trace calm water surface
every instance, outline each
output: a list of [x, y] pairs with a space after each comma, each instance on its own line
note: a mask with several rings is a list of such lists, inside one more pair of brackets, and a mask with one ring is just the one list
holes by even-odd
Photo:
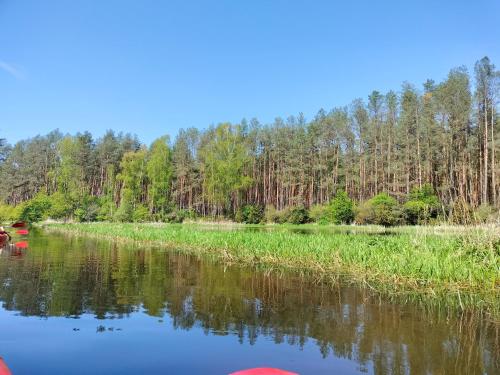
[[500, 327], [495, 323], [465, 316], [458, 318], [412, 305], [399, 305], [372, 295], [369, 291], [350, 286], [318, 284], [297, 275], [259, 271], [254, 269], [217, 264], [212, 261], [158, 249], [137, 248], [95, 240], [34, 233], [29, 240], [29, 250], [4, 250], [0, 256], [0, 354], [15, 374], [225, 374], [243, 368], [263, 366], [278, 367], [305, 374], [500, 374]]

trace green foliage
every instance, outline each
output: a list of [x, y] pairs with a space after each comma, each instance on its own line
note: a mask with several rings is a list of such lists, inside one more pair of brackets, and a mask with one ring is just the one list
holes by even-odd
[[115, 204], [110, 195], [104, 195], [98, 199], [98, 203], [99, 209], [96, 218], [97, 221], [111, 221], [114, 219], [114, 215], [117, 209]]
[[43, 220], [47, 218], [50, 211], [51, 205], [50, 199], [47, 195], [43, 193], [39, 193], [32, 199], [23, 203], [20, 208], [21, 211], [19, 219], [31, 223], [38, 222]]
[[150, 212], [155, 213], [165, 213], [168, 209], [170, 197], [170, 187], [173, 169], [172, 168], [171, 153], [168, 144], [168, 137], [162, 137], [154, 141], [148, 153], [148, 158], [146, 166], [149, 183], [149, 192], [148, 196]]
[[[132, 206], [132, 211], [129, 212], [131, 216], [134, 206], [141, 201], [140, 200], [142, 193], [142, 189], [146, 175], [146, 167], [145, 169], [147, 152], [144, 148], [136, 152], [129, 152], [125, 153], [120, 164], [121, 172], [116, 178], [123, 183], [121, 201], [121, 205], [126, 204]], [[125, 206], [124, 210], [128, 212], [129, 208]]]
[[329, 206], [317, 204], [312, 206], [309, 210], [309, 216], [312, 221], [317, 223], [320, 224], [327, 224], [330, 220], [329, 215], [330, 217]]
[[345, 191], [341, 190], [337, 192], [337, 193], [334, 199], [330, 203], [330, 209], [331, 221], [335, 224], [349, 224], [353, 222], [355, 215], [354, 208], [354, 204]]
[[10, 205], [4, 204], [0, 202], [0, 223], [3, 223], [15, 221], [19, 218], [20, 213], [19, 208]]
[[494, 207], [490, 205], [484, 204], [475, 209], [473, 214], [475, 219], [475, 222], [479, 224], [482, 223], [493, 223], [500, 224], [500, 212]]
[[436, 218], [438, 214], [440, 206], [439, 200], [430, 184], [425, 184], [420, 188], [414, 188], [409, 195], [409, 199], [404, 205], [403, 209], [407, 223], [412, 225], [428, 223], [430, 219]]
[[75, 219], [79, 222], [88, 222], [95, 221], [98, 216], [100, 207], [99, 206], [97, 197], [92, 196], [87, 194], [85, 194], [81, 199], [77, 207], [74, 212]]
[[145, 222], [149, 220], [149, 211], [147, 207], [144, 205], [140, 204], [138, 205], [137, 205], [133, 211], [132, 217], [132, 221], [135, 222]]
[[264, 218], [267, 223], [278, 223], [278, 218], [279, 214], [274, 205], [268, 205], [265, 207], [264, 214]]
[[286, 223], [293, 224], [302, 224], [309, 223], [310, 219], [308, 211], [303, 206], [299, 206], [291, 208], [286, 208], [282, 210], [276, 210], [273, 205], [268, 205], [265, 209], [263, 217], [267, 223], [271, 223], [282, 224]]
[[204, 185], [207, 197], [211, 202], [228, 210], [231, 205], [231, 199], [232, 195], [249, 186], [252, 180], [244, 174], [244, 168], [248, 160], [248, 151], [243, 140], [240, 127], [225, 123], [220, 125], [214, 129], [208, 142], [201, 151], [204, 162], [204, 172], [205, 176]]
[[261, 223], [264, 219], [264, 211], [262, 207], [257, 205], [246, 205], [237, 210], [235, 217], [235, 219], [237, 222], [249, 224], [257, 224]]
[[374, 224], [386, 226], [393, 226], [398, 224], [402, 224], [402, 213], [398, 205], [397, 201], [386, 193], [380, 193], [371, 199], [361, 204], [357, 210], [356, 221], [359, 224]]
[[168, 223], [182, 223], [188, 216], [189, 215], [188, 211], [184, 210], [175, 210], [166, 214], [164, 218], [164, 221]]
[[60, 192], [56, 192], [49, 196], [50, 205], [50, 209], [48, 212], [48, 216], [53, 219], [65, 219], [70, 217], [73, 212], [73, 208], [74, 204], [67, 196]]
[[310, 221], [309, 215], [307, 210], [302, 206], [298, 206], [291, 209], [288, 214], [286, 218], [286, 222], [292, 224], [304, 224]]
[[133, 207], [130, 201], [125, 200], [124, 199], [116, 211], [113, 216], [113, 220], [119, 222], [131, 222], [133, 219]]
[[[425, 224], [446, 219], [454, 223], [470, 224], [495, 220], [487, 205], [498, 205], [498, 183], [493, 172], [498, 160], [495, 153], [499, 123], [495, 106], [498, 89], [498, 70], [486, 56], [476, 63], [474, 93], [472, 97], [469, 73], [464, 67], [453, 69], [442, 83], [427, 81], [422, 92], [406, 82], [399, 95], [391, 91], [384, 95], [374, 90], [365, 102], [356, 99], [350, 107], [322, 110], [308, 123], [302, 115], [276, 119], [272, 124], [261, 125], [256, 119], [235, 124], [226, 123], [201, 131], [193, 128], [180, 131], [171, 147], [167, 136], [155, 140], [149, 149], [141, 145], [136, 137], [108, 132], [96, 141], [89, 132], [64, 136], [57, 131], [20, 141], [12, 146], [0, 138], [0, 201], [16, 206], [41, 191], [50, 196], [51, 210], [44, 214], [57, 219], [74, 218], [81, 220], [133, 220], [135, 210], [147, 205], [150, 215], [148, 220], [165, 221], [165, 215], [175, 209], [188, 208], [204, 215], [224, 215], [245, 222], [256, 222], [258, 218], [246, 219], [243, 211], [235, 212], [236, 207], [265, 202], [282, 210], [265, 209], [266, 222], [285, 223], [297, 204], [321, 202], [340, 184], [345, 184], [350, 196], [365, 197], [375, 191], [391, 191], [398, 195], [407, 187], [432, 181], [437, 193], [428, 185], [412, 190], [402, 208], [396, 205], [365, 202], [357, 209], [357, 223], [402, 223], [402, 216], [409, 224]], [[323, 206], [312, 206], [309, 213], [314, 222], [348, 223], [352, 221], [354, 206], [345, 193], [339, 192], [329, 206], [327, 215]], [[89, 194], [100, 198], [91, 205], [84, 201]]]

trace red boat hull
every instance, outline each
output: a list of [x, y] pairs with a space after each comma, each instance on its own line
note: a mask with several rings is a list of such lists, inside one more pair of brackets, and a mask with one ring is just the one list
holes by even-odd
[[234, 372], [228, 375], [299, 375], [296, 373], [290, 372], [278, 369], [272, 368], [253, 368], [255, 369], [250, 369]]
[[9, 369], [2, 358], [0, 356], [0, 375], [12, 375], [11, 371]]

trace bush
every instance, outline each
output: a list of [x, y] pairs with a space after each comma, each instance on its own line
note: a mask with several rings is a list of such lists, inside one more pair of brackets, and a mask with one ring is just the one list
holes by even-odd
[[403, 208], [406, 221], [409, 224], [414, 225], [426, 222], [429, 218], [428, 206], [424, 202], [420, 201], [409, 201], [405, 203]]
[[238, 222], [249, 224], [258, 224], [262, 222], [264, 218], [264, 211], [262, 207], [257, 205], [250, 205], [250, 204], [242, 207], [236, 212], [235, 219]]
[[95, 221], [98, 215], [100, 208], [96, 197], [88, 195], [85, 195], [80, 198], [79, 206], [75, 209], [74, 213], [75, 219], [79, 222], [88, 222]]
[[432, 186], [430, 184], [426, 184], [419, 188], [414, 188], [409, 195], [409, 199], [405, 204], [403, 208], [404, 209], [404, 213], [407, 223], [414, 225], [417, 224], [426, 224], [432, 219], [436, 218], [439, 212], [440, 204], [438, 197], [434, 193]]
[[165, 215], [164, 220], [165, 222], [172, 223], [182, 223], [187, 217], [188, 210], [175, 210]]
[[326, 224], [331, 221], [330, 220], [330, 210], [328, 206], [318, 204], [312, 206], [309, 211], [309, 216], [311, 220], [319, 224]]
[[73, 211], [73, 205], [70, 199], [63, 194], [59, 192], [55, 192], [55, 193], [49, 196], [50, 206], [48, 213], [48, 217], [55, 219], [64, 219], [70, 217]]
[[356, 222], [360, 224], [376, 224], [386, 226], [391, 226], [403, 223], [402, 222], [402, 212], [398, 205], [397, 201], [386, 193], [380, 193], [364, 203], [358, 208], [356, 216]]
[[28, 222], [28, 223], [41, 221], [47, 218], [51, 205], [49, 197], [43, 193], [39, 193], [32, 199], [28, 201], [24, 202], [20, 205], [20, 214], [19, 219]]
[[330, 203], [330, 221], [335, 224], [349, 224], [353, 222], [355, 215], [354, 208], [354, 204], [345, 191], [341, 190], [337, 192], [337, 193], [334, 199]]
[[16, 221], [19, 217], [20, 212], [19, 211], [16, 207], [9, 205], [1, 203], [0, 204], [0, 223], [7, 222]]
[[113, 217], [114, 222], [115, 221], [122, 222], [128, 222], [132, 221], [133, 213], [133, 208], [129, 201], [122, 201], [120, 205], [116, 211]]
[[148, 208], [144, 205], [140, 204], [139, 203], [133, 211], [132, 218], [133, 222], [144, 222], [148, 221], [149, 217], [150, 217]]
[[464, 225], [473, 224], [475, 221], [473, 208], [467, 203], [463, 200], [459, 199], [452, 204], [451, 213], [449, 219], [452, 224], [460, 224]]
[[97, 221], [112, 221], [117, 208], [116, 207], [115, 203], [112, 199], [112, 198], [106, 195], [99, 198], [99, 209], [96, 218]]
[[265, 207], [264, 214], [264, 218], [267, 223], [274, 223], [277, 216], [277, 212], [276, 208], [272, 205], [268, 205]]
[[482, 223], [480, 224], [487, 223], [496, 223], [498, 224], [500, 220], [500, 216], [498, 210], [496, 209], [492, 206], [485, 204], [483, 204], [474, 210], [473, 215], [476, 223]]
[[302, 206], [298, 206], [300, 207], [295, 207], [291, 209], [286, 217], [286, 222], [293, 224], [304, 224], [308, 222], [309, 222], [309, 218], [308, 211]]

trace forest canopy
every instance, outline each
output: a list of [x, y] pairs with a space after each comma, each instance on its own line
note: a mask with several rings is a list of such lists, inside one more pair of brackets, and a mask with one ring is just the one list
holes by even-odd
[[438, 219], [466, 223], [493, 217], [498, 210], [500, 187], [497, 176], [500, 168], [497, 156], [500, 143], [498, 110], [500, 73], [488, 58], [484, 57], [475, 64], [472, 79], [465, 67], [453, 68], [443, 82], [426, 81], [421, 88], [405, 82], [399, 92], [371, 92], [366, 100], [356, 99], [349, 105], [326, 111], [322, 109], [309, 121], [301, 114], [262, 125], [257, 119], [243, 120], [239, 124], [224, 123], [201, 130], [191, 128], [180, 131], [172, 142], [168, 136], [159, 137], [149, 148], [142, 144], [136, 136], [109, 131], [97, 140], [88, 132], [65, 136], [58, 130], [10, 145], [0, 138], [0, 220], [10, 220], [22, 217], [34, 221], [49, 217], [56, 219], [138, 221], [180, 221], [198, 216], [225, 217], [254, 223], [266, 220], [307, 222], [311, 220], [344, 223], [352, 221], [392, 225], [402, 223], [418, 224]]

